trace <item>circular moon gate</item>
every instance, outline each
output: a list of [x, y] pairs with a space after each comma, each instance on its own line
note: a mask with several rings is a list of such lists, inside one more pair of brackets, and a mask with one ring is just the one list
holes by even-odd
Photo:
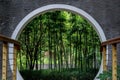
[[[29, 22], [34, 18], [39, 15], [48, 11], [59, 10], [64, 10], [69, 11], [73, 13], [78, 14], [90, 22], [93, 27], [97, 33], [101, 41], [101, 42], [106, 41], [106, 38], [104, 33], [102, 29], [98, 23], [97, 23], [95, 19], [86, 12], [80, 9], [70, 5], [60, 4], [50, 4], [52, 5], [47, 5], [39, 8], [33, 11], [23, 18], [20, 22], [16, 27], [11, 37], [13, 39], [18, 39], [19, 36], [22, 31]], [[18, 70], [17, 71], [17, 80], [23, 80], [23, 79]], [[96, 78], [102, 71], [102, 62], [98, 73], [94, 80], [98, 80]], [[10, 62], [9, 60], [10, 64], [12, 64], [11, 60]]]

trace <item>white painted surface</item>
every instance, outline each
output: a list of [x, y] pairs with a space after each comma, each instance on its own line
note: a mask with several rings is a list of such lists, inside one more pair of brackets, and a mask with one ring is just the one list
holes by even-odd
[[[24, 28], [31, 20], [42, 13], [44, 13], [51, 10], [66, 10], [71, 12], [76, 13], [88, 20], [92, 25], [94, 29], [95, 29], [98, 34], [101, 41], [101, 42], [106, 41], [106, 38], [104, 33], [102, 29], [99, 24], [98, 24], [94, 18], [84, 11], [80, 9], [73, 6], [62, 4], [50, 4], [52, 5], [47, 5], [39, 8], [33, 11], [23, 18], [17, 26], [13, 33], [11, 37], [13, 39], [17, 39]], [[17, 80], [23, 80], [18, 70], [17, 73]], [[102, 63], [99, 71], [97, 75], [102, 72]], [[95, 78], [94, 80], [99, 80]]]

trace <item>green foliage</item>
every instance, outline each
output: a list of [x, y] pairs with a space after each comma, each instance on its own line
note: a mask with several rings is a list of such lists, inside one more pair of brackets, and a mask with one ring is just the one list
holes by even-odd
[[[102, 73], [97, 77], [101, 80], [104, 80], [109, 79], [107, 80], [112, 80], [112, 70], [108, 70], [110, 71], [103, 71], [103, 73]], [[117, 71], [117, 79], [119, 80], [120, 78], [120, 66], [118, 66]]]
[[[23, 76], [24, 80], [93, 80], [95, 75], [97, 74], [95, 73], [93, 73], [95, 70], [96, 69], [92, 69], [89, 71], [85, 72], [81, 72], [77, 69], [68, 69], [70, 70], [66, 69], [68, 70], [64, 69], [64, 71], [58, 72], [60, 71], [48, 70], [26, 70], [20, 71], [21, 75]], [[90, 74], [92, 73], [92, 75]]]
[[107, 79], [112, 80], [112, 73], [107, 71], [104, 71], [104, 72], [100, 74], [98, 78], [101, 80], [106, 80]]
[[[20, 35], [19, 39], [18, 39], [21, 43], [21, 49], [19, 53], [18, 54], [18, 66], [19, 70], [24, 70], [26, 69], [30, 71], [33, 70], [40, 70], [45, 68], [41, 66], [47, 64], [48, 64], [48, 69], [53, 70], [57, 70], [54, 72], [52, 71], [49, 75], [45, 72], [45, 76], [49, 76], [57, 72], [58, 71], [57, 75], [58, 74], [65, 74], [61, 76], [69, 76], [75, 74], [75, 76], [79, 74], [80, 75], [82, 75], [80, 78], [83, 77], [87, 79], [85, 80], [89, 80], [84, 75], [92, 76], [92, 73], [91, 75], [87, 74], [87, 71], [89, 71], [92, 69], [96, 70], [99, 68], [101, 61], [101, 56], [99, 51], [100, 47], [100, 41], [98, 36], [96, 32], [93, 28], [89, 22], [82, 17], [76, 14], [70, 13], [72, 12], [62, 11], [50, 11], [52, 12], [47, 12], [38, 16], [28, 23]], [[68, 72], [61, 72], [64, 71], [64, 68], [69, 69], [73, 68], [80, 69], [78, 70], [83, 72], [81, 73], [80, 73], [77, 71], [73, 71], [69, 74], [67, 75]], [[37, 74], [33, 72], [33, 74], [39, 75], [40, 74]], [[36, 72], [38, 73], [39, 72], [35, 71]], [[26, 73], [25, 73], [23, 74], [28, 74]], [[43, 74], [40, 75], [43, 75], [44, 76]]]

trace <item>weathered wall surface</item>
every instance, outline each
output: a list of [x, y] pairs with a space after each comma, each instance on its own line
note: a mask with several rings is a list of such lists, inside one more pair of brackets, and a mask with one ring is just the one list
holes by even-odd
[[6, 35], [6, 36], [10, 37], [12, 34], [17, 25], [27, 14], [36, 9], [49, 4], [66, 4], [74, 6], [79, 8], [85, 11], [91, 15], [101, 26], [105, 34], [107, 39], [119, 36], [120, 34], [120, 0], [0, 0], [0, 34]]
[[120, 15], [120, 0], [0, 0], [0, 33], [3, 34], [7, 36], [11, 36], [11, 35], [13, 31], [17, 25], [23, 18], [24, 17], [29, 13], [34, 10], [40, 7], [50, 4], [66, 4], [74, 6], [79, 8], [82, 9], [88, 13], [95, 19], [96, 19], [103, 29], [107, 38], [110, 38], [118, 36], [120, 33]]

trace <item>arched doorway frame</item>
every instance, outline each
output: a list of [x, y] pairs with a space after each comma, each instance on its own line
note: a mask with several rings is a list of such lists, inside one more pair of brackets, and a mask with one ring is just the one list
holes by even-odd
[[[83, 17], [90, 22], [93, 27], [96, 31], [101, 41], [101, 42], [106, 41], [106, 38], [104, 33], [101, 27], [93, 17], [86, 12], [81, 9], [70, 5], [62, 4], [49, 4], [51, 5], [47, 5], [34, 10], [34, 11], [31, 12], [21, 20], [19, 24], [18, 24], [13, 32], [12, 36], [11, 37], [12, 39], [16, 39], [17, 40], [20, 34], [27, 24], [34, 18], [39, 15], [48, 11], [59, 10], [63, 10], [70, 11], [70, 12], [78, 14]], [[94, 80], [99, 80], [97, 79], [96, 78], [103, 70], [102, 65], [102, 62], [98, 73], [95, 78]], [[17, 80], [23, 80], [23, 79], [18, 70], [17, 71]], [[10, 63], [11, 65], [11, 61], [9, 61]]]

